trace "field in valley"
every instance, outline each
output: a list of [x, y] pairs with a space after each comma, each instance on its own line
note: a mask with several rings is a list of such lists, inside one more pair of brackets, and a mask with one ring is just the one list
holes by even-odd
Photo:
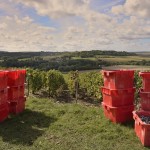
[[125, 69], [130, 69], [142, 71], [150, 70], [150, 66], [142, 66], [138, 65], [140, 66], [136, 65], [115, 65], [117, 66], [112, 66], [104, 67], [101, 69], [112, 70]]

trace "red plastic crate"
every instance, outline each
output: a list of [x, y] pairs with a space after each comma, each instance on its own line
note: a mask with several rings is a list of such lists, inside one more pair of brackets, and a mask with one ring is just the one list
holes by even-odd
[[0, 92], [0, 105], [3, 104], [7, 103], [8, 95], [8, 89], [6, 87], [5, 89], [1, 89]]
[[7, 120], [7, 118], [9, 114], [9, 110], [8, 103], [7, 103], [0, 105], [0, 122], [4, 121], [6, 118]]
[[136, 133], [136, 134], [141, 141], [141, 143], [145, 146], [150, 146], [150, 124], [147, 124], [143, 122], [142, 121], [139, 117], [140, 115], [149, 116], [150, 116], [150, 112], [144, 111], [140, 111], [136, 112], [138, 111], [133, 111], [133, 117], [135, 121], [135, 129], [134, 129]]
[[7, 87], [8, 75], [8, 71], [2, 71], [1, 69], [0, 74], [0, 89], [8, 88]]
[[104, 86], [105, 88], [114, 89], [122, 89], [133, 88], [134, 80], [134, 71], [132, 70], [104, 70], [103, 69], [102, 74], [104, 78]]
[[117, 89], [119, 90], [114, 89], [110, 89], [102, 87], [101, 89], [103, 96], [103, 101], [106, 105], [115, 107], [122, 106], [133, 105], [134, 100], [134, 96], [135, 88], [127, 89]]
[[24, 85], [25, 81], [26, 74], [26, 70], [10, 70], [12, 71], [8, 71], [8, 86], [11, 86], [9, 87], [14, 86]]
[[25, 107], [26, 97], [23, 97], [15, 101], [9, 103], [9, 113], [14, 114], [18, 114], [24, 111]]
[[25, 87], [24, 85], [20, 86], [13, 86], [8, 89], [8, 101], [12, 101], [16, 99], [19, 99], [20, 97], [24, 97], [24, 93]]
[[19, 94], [19, 97], [24, 97], [25, 95], [25, 85], [21, 86], [19, 86], [19, 92], [18, 90]]
[[146, 92], [150, 92], [150, 72], [139, 72], [139, 76], [141, 76], [143, 80], [142, 82], [143, 86], [143, 90]]
[[140, 102], [141, 106], [141, 109], [146, 111], [150, 111], [150, 92], [146, 92], [142, 89], [140, 89], [140, 98], [141, 98]]
[[113, 122], [116, 123], [123, 123], [129, 121], [133, 119], [132, 111], [134, 110], [134, 105], [127, 106], [117, 107], [113, 107], [109, 106], [104, 103], [102, 103], [103, 108], [105, 116]]

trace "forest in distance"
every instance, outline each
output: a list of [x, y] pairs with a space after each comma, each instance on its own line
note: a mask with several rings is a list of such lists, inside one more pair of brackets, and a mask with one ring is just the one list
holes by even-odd
[[146, 53], [137, 53], [122, 51], [117, 51], [109, 50], [111, 51], [97, 50], [94, 50], [90, 51], [85, 51], [65, 52], [43, 52], [45, 51], [37, 52], [9, 52], [1, 51], [0, 54], [0, 67], [6, 68], [10, 68], [12, 67], [39, 69], [45, 71], [52, 69], [58, 70], [64, 72], [79, 70], [80, 71], [85, 70], [89, 70], [100, 69], [103, 67], [111, 66], [116, 65], [137, 65], [148, 66], [150, 65], [150, 61], [149, 54], [145, 55], [144, 54]]

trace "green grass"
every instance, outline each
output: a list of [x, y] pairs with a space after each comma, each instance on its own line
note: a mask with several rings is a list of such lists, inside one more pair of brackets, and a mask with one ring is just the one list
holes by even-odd
[[130, 69], [143, 71], [148, 70], [150, 70], [150, 66], [146, 66], [134, 65], [116, 65], [118, 66], [113, 66], [103, 67], [103, 69], [105, 69], [109, 70], [110, 68], [110, 70], [121, 69]]
[[79, 57], [72, 57], [72, 59], [77, 60], [89, 60], [93, 61], [97, 59], [94, 57], [83, 58]]
[[[136, 61], [142, 61], [143, 60], [150, 61], [150, 58], [149, 57], [141, 56], [143, 55], [139, 56], [116, 56], [102, 55], [98, 55], [98, 57], [97, 55], [98, 59], [111, 62], [121, 62]], [[71, 59], [84, 59], [93, 60], [97, 60], [97, 58], [93, 57], [86, 58], [74, 57]]]
[[137, 55], [142, 56], [149, 57], [150, 56], [150, 52], [136, 52]]
[[145, 60], [150, 61], [150, 58], [141, 56], [116, 56], [112, 58], [107, 57], [109, 58], [105, 57], [107, 58], [101, 58], [102, 60], [114, 62], [122, 62], [135, 61], [140, 61]]
[[55, 103], [48, 99], [44, 99], [30, 98], [27, 102], [27, 106], [25, 111], [19, 115], [13, 116], [0, 124], [0, 149], [5, 150], [112, 150], [110, 149], [119, 150], [143, 150], [149, 149], [143, 147], [134, 132], [133, 126], [133, 122], [124, 125], [116, 124], [112, 123], [104, 117], [101, 107], [87, 106], [80, 104], [69, 104]]

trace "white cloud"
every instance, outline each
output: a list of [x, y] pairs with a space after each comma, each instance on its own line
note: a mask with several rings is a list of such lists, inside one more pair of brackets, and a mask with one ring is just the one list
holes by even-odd
[[[0, 8], [6, 11], [7, 16], [0, 17], [0, 50], [17, 51], [33, 51], [50, 50], [54, 51], [73, 50], [107, 49], [126, 50], [142, 48], [138, 45], [141, 45], [148, 50], [149, 48], [148, 46], [144, 46], [138, 41], [145, 39], [150, 39], [150, 27], [149, 12], [148, 8], [150, 0], [142, 0], [142, 4], [140, 0], [128, 0], [122, 5], [112, 7], [113, 14], [104, 14], [96, 11], [90, 7], [90, 0], [23, 0], [6, 0], [7, 2], [3, 0], [3, 7], [1, 4]], [[47, 16], [51, 19], [57, 21], [61, 27], [53, 27], [41, 25], [36, 22], [27, 12], [28, 8], [35, 9], [38, 15], [43, 16]], [[18, 14], [19, 9], [15, 9], [18, 4], [23, 6], [24, 10], [20, 13], [26, 12], [22, 15]], [[115, 3], [111, 3], [107, 6], [113, 5]], [[5, 2], [9, 7], [4, 6]], [[119, 0], [114, 2], [117, 3], [121, 1]], [[118, 16], [112, 15], [115, 14], [120, 15]], [[13, 12], [12, 14], [9, 12]]]
[[16, 15], [20, 15], [20, 9], [17, 7], [16, 3], [12, 2], [12, 0], [0, 0], [0, 7], [1, 13], [5, 13], [3, 14], [8, 15], [10, 16], [15, 14]]
[[122, 14], [128, 15], [131, 16], [146, 17], [150, 18], [150, 0], [126, 0], [125, 4], [123, 5], [114, 6], [112, 9], [112, 12], [117, 15]]
[[124, 20], [124, 22], [118, 25], [115, 31], [117, 36], [121, 39], [131, 40], [142, 39], [150, 38], [150, 24], [148, 23], [149, 22], [143, 19], [138, 19], [137, 17], [131, 16], [129, 20]]
[[46, 50], [46, 48], [50, 47], [53, 42], [53, 33], [55, 30], [55, 28], [49, 27], [45, 27], [35, 24], [30, 17], [19, 18], [16, 16], [12, 17], [8, 17], [2, 17], [0, 18], [0, 22], [3, 22], [3, 24], [1, 24], [0, 28], [3, 28], [3, 30], [0, 30], [0, 45], [1, 49], [3, 46], [5, 50], [10, 51], [32, 51]]
[[24, 1], [20, 0], [12, 0], [15, 2], [21, 3], [27, 6], [35, 9], [39, 15], [43, 16], [47, 16], [51, 18], [58, 19], [62, 18], [65, 19], [64, 17], [74, 17], [76, 16], [81, 17], [84, 19], [89, 22], [97, 22], [98, 20], [102, 20], [98, 22], [101, 23], [107, 23], [111, 21], [111, 17], [110, 17], [107, 15], [91, 10], [89, 5], [91, 0], [37, 0], [28, 0]]
[[37, 0], [24, 0], [26, 1], [18, 0], [13, 0], [25, 5], [29, 7], [31, 7], [35, 8], [35, 9], [39, 15], [45, 16], [45, 15], [50, 17], [57, 18], [68, 16], [77, 16], [83, 13], [81, 12], [88, 7], [89, 1], [90, 0]]

